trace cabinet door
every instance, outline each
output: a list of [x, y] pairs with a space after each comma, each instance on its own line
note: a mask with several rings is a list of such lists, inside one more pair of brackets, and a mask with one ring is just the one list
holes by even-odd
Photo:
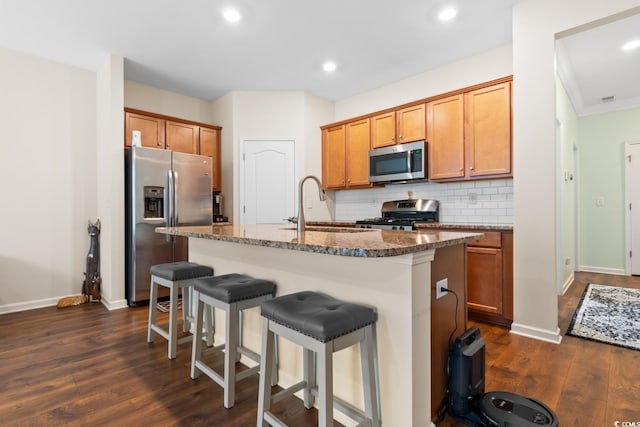
[[346, 166], [347, 186], [360, 186], [369, 184], [369, 174], [368, 153], [370, 149], [370, 119], [365, 119], [346, 124]]
[[372, 148], [384, 147], [385, 146], [395, 145], [396, 125], [395, 112], [390, 112], [378, 115], [371, 118], [371, 128]]
[[220, 135], [217, 129], [213, 129], [201, 127], [199, 139], [200, 143], [200, 149], [199, 154], [211, 157], [212, 159], [212, 188], [217, 191], [221, 191], [221, 158]]
[[461, 178], [465, 176], [464, 165], [464, 120], [463, 95], [461, 94], [427, 103], [427, 133], [429, 180], [456, 178]]
[[467, 119], [466, 137], [468, 165], [468, 176], [473, 177], [489, 175], [511, 174], [511, 83], [507, 82], [467, 93], [465, 102]]
[[397, 133], [397, 141], [400, 143], [405, 143], [424, 140], [426, 135], [426, 125], [425, 104], [422, 104], [405, 108], [397, 111], [396, 114], [397, 125], [396, 129]]
[[125, 114], [125, 146], [130, 147], [132, 138], [132, 131], [136, 130], [141, 132], [141, 145], [145, 147], [165, 149], [165, 120], [162, 119], [135, 113], [127, 112]]
[[345, 182], [346, 149], [345, 144], [345, 126], [341, 125], [330, 128], [324, 129], [322, 135], [322, 147], [323, 153], [322, 157], [323, 165], [323, 188], [345, 188]]
[[467, 247], [467, 271], [468, 301], [467, 305], [469, 310], [473, 310], [498, 315], [502, 315], [503, 311], [503, 283], [502, 260], [502, 250], [493, 248]]
[[198, 153], [199, 139], [199, 126], [167, 120], [166, 123], [166, 149], [185, 153], [196, 154]]

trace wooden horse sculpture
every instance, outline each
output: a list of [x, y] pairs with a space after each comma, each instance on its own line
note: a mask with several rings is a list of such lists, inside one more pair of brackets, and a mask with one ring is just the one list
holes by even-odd
[[90, 237], [90, 246], [86, 261], [86, 270], [82, 290], [82, 294], [86, 296], [89, 300], [95, 302], [100, 301], [100, 284], [101, 280], [100, 275], [100, 250], [99, 246], [100, 220], [98, 219], [94, 225], [89, 220], [87, 229]]

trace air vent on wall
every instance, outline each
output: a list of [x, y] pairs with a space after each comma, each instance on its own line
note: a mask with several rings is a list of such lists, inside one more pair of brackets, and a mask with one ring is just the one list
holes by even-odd
[[601, 102], [604, 103], [610, 102], [614, 101], [615, 97], [615, 96], [611, 95], [613, 96], [609, 96], [603, 97], [601, 98]]

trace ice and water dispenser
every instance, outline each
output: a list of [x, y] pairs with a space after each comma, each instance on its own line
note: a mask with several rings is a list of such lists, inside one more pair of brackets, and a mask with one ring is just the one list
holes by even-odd
[[164, 218], [164, 187], [150, 186], [144, 186], [144, 219]]

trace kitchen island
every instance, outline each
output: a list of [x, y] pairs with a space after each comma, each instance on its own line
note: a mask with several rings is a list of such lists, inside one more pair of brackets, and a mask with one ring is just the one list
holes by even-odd
[[[302, 290], [320, 291], [344, 300], [376, 307], [379, 317], [377, 328], [382, 417], [384, 426], [429, 426], [433, 417], [431, 394], [431, 301], [436, 282], [447, 277], [450, 289], [455, 285], [464, 290], [465, 276], [465, 243], [481, 238], [483, 234], [442, 231], [409, 232], [332, 227], [309, 226], [304, 233], [297, 233], [294, 227], [282, 225], [214, 225], [193, 227], [157, 228], [156, 232], [189, 237], [189, 261], [212, 265], [216, 274], [241, 273], [276, 281], [278, 296]], [[334, 394], [358, 407], [363, 406], [358, 346], [334, 354]], [[279, 341], [279, 383], [286, 387], [299, 381], [302, 376], [302, 353], [300, 348], [284, 340]], [[244, 344], [256, 352], [260, 349], [261, 320], [258, 308], [247, 312], [244, 317]], [[346, 425], [351, 424], [336, 412], [336, 419]], [[216, 317], [216, 322], [224, 322], [223, 317]]]

